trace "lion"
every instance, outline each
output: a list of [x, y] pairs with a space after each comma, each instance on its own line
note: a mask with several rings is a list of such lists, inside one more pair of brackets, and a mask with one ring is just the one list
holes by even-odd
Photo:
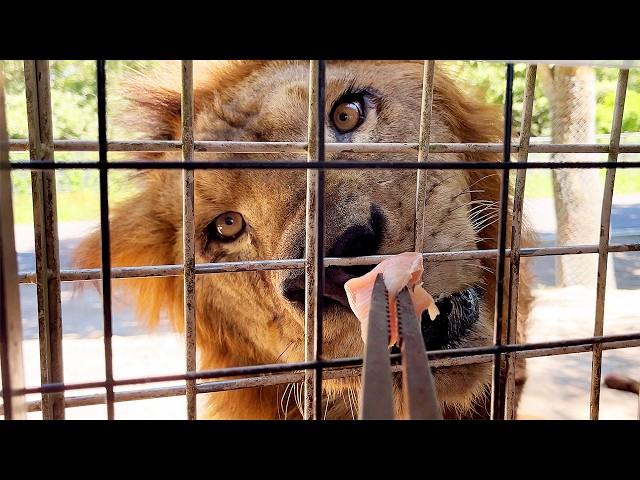
[[[198, 274], [196, 282], [196, 324], [199, 370], [298, 361], [304, 359], [304, 270]], [[195, 213], [196, 259], [197, 263], [304, 257], [306, 172], [302, 170], [213, 170], [195, 170]], [[308, 61], [201, 61], [194, 65], [194, 138], [200, 140], [306, 142], [307, 136], [308, 94]], [[326, 68], [326, 142], [417, 142], [419, 131], [422, 89], [423, 61], [329, 61]], [[325, 255], [339, 257], [399, 253], [413, 250], [416, 170], [327, 170], [325, 184]], [[146, 170], [136, 173], [137, 192], [110, 211], [112, 266], [182, 264], [182, 204], [180, 171]], [[423, 251], [430, 252], [497, 248], [500, 174], [493, 170], [428, 170]], [[421, 323], [425, 344], [428, 350], [482, 346], [493, 344], [496, 259], [425, 261], [424, 286], [434, 297], [443, 315]], [[502, 127], [500, 110], [458, 86], [450, 74], [438, 65], [434, 79], [431, 142], [501, 142]], [[155, 73], [131, 76], [123, 89], [130, 103], [121, 122], [147, 139], [178, 141], [181, 137], [181, 95], [179, 71], [175, 62]], [[206, 395], [198, 416], [213, 419], [261, 419], [300, 418], [300, 384], [231, 390]], [[349, 308], [343, 284], [373, 267], [328, 267], [325, 272], [323, 353], [326, 358], [358, 357], [363, 353], [359, 322]], [[446, 418], [488, 418], [491, 363], [433, 368], [438, 396]], [[139, 316], [154, 326], [165, 313], [180, 332], [183, 328], [183, 288], [181, 276], [114, 281], [134, 300]], [[355, 418], [358, 377], [323, 381], [326, 419]], [[84, 238], [75, 252], [75, 265], [84, 268], [100, 267], [100, 230]], [[218, 161], [223, 159], [306, 160], [303, 154], [236, 154], [196, 152], [196, 160]], [[416, 161], [415, 154], [327, 153], [325, 160]], [[523, 341], [530, 300], [529, 275], [524, 264], [520, 275], [518, 341]], [[482, 153], [430, 154], [429, 161], [497, 161], [500, 155]], [[156, 160], [180, 160], [180, 152], [144, 154]], [[526, 378], [524, 360], [516, 364], [518, 393]], [[397, 414], [403, 414], [399, 381], [395, 390]], [[531, 244], [531, 232], [523, 230], [523, 245]], [[289, 405], [292, 390], [299, 400]]]

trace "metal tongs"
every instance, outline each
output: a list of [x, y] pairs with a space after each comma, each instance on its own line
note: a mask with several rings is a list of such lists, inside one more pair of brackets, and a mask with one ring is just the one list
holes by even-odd
[[[374, 284], [367, 330], [367, 341], [365, 345], [360, 402], [360, 420], [379, 419], [394, 419], [393, 383], [389, 349], [390, 327], [390, 316], [389, 293], [383, 281], [382, 274], [378, 274]], [[408, 289], [404, 287], [399, 293], [396, 300], [396, 308], [398, 323], [398, 339], [401, 350], [404, 410], [407, 419], [443, 419], [436, 393], [434, 382], [420, 329], [420, 322], [416, 315]]]

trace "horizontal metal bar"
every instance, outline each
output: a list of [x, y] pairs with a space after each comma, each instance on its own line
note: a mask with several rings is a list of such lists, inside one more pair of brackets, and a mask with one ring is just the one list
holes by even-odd
[[[304, 268], [304, 259], [281, 259], [279, 260], [260, 260], [196, 264], [196, 275], [204, 274], [273, 270], [300, 269]], [[184, 273], [182, 265], [171, 265], [120, 267], [112, 268], [111, 273], [112, 278], [128, 278], [180, 276]], [[598, 245], [584, 245], [580, 246], [565, 246], [524, 248], [520, 250], [521, 257], [531, 257], [598, 253]], [[495, 257], [498, 249], [472, 250], [448, 252], [431, 252], [422, 254], [425, 260], [434, 261], [446, 261], [491, 258]], [[350, 266], [375, 265], [392, 255], [374, 255], [358, 257], [325, 257], [325, 267], [338, 266]], [[65, 269], [60, 271], [60, 280], [64, 282], [99, 280], [101, 276], [101, 269]], [[613, 244], [608, 247], [609, 253], [640, 251], [640, 243]], [[37, 279], [35, 271], [19, 272], [18, 277], [19, 283], [35, 284]], [[510, 256], [511, 250], [506, 248], [506, 255]]]
[[[194, 141], [195, 152], [250, 154], [254, 153], [278, 154], [289, 153], [307, 154], [308, 148], [307, 142], [248, 142], [226, 141]], [[325, 143], [326, 153], [401, 153], [416, 154], [419, 149], [419, 143], [408, 142], [404, 143], [379, 142], [373, 143], [343, 143]], [[160, 140], [118, 141], [108, 141], [108, 150], [114, 152], [155, 152], [180, 151], [183, 143], [177, 140], [165, 141]], [[429, 153], [501, 153], [504, 146], [500, 143], [452, 143], [436, 142], [430, 144]], [[609, 144], [554, 144], [533, 142], [529, 149], [529, 153], [608, 153]], [[88, 152], [98, 151], [98, 142], [87, 140], [54, 140], [55, 151]], [[26, 139], [10, 139], [9, 144], [10, 151], [28, 151], [28, 143]], [[640, 153], [640, 144], [620, 145], [620, 153]], [[518, 138], [514, 138], [511, 152], [518, 152], [520, 148]]]
[[[640, 67], [640, 62], [636, 60], [506, 60], [511, 63], [540, 64], [556, 65], [559, 66], [588, 66], [596, 68], [610, 67], [611, 68], [622, 68], [627, 69]], [[497, 62], [493, 60], [480, 60], [481, 62], [490, 63]]]
[[[143, 377], [119, 380], [113, 382], [114, 386], [155, 383], [196, 379], [210, 379], [246, 375], [279, 373], [320, 368], [356, 367], [362, 365], [362, 357], [331, 359], [320, 361], [269, 364], [226, 368], [152, 377]], [[428, 357], [432, 364], [436, 365], [435, 360], [447, 358], [464, 357], [524, 351], [533, 351], [537, 350], [610, 343], [617, 342], [640, 341], [640, 332], [635, 333], [533, 343], [498, 345], [434, 351], [428, 352]], [[32, 387], [17, 391], [16, 394], [48, 393], [69, 390], [100, 388], [105, 386], [105, 382], [98, 381], [74, 384], [48, 384], [37, 387]], [[390, 359], [396, 363], [400, 358], [400, 354], [391, 354]]]
[[[260, 387], [299, 382], [304, 378], [304, 374], [299, 372], [273, 375], [266, 375], [201, 383], [196, 386], [197, 393], [212, 393], [231, 390]], [[170, 386], [119, 392], [115, 392], [115, 402], [135, 401], [162, 398], [185, 395], [185, 386]], [[571, 354], [588, 352], [592, 350], [592, 345], [577, 345], [516, 352], [513, 354], [518, 358], [531, 358]], [[435, 368], [441, 367], [472, 364], [488, 363], [493, 360], [493, 355], [486, 354], [472, 357], [462, 357], [432, 360], [431, 366]], [[92, 394], [94, 395], [72, 396], [65, 398], [65, 408], [105, 404], [106, 400], [105, 394]], [[324, 378], [329, 379], [359, 376], [361, 367], [330, 370], [324, 372]], [[629, 340], [603, 343], [603, 350], [610, 350], [626, 348], [640, 347], [640, 340]], [[27, 401], [27, 408], [29, 412], [41, 411], [41, 400]], [[396, 372], [401, 370], [401, 365], [394, 365], [391, 370]], [[4, 414], [2, 405], [0, 405], [0, 415]]]
[[132, 161], [120, 161], [103, 164], [93, 161], [43, 162], [16, 161], [10, 162], [9, 168], [14, 170], [71, 169], [76, 170], [80, 169], [145, 170], [155, 169], [162, 170], [211, 170], [230, 169], [275, 170], [281, 169], [290, 170], [321, 169], [346, 170], [362, 170], [371, 169], [394, 170], [398, 169], [403, 170], [421, 169], [430, 170], [496, 170], [549, 169], [583, 169], [587, 168], [610, 169], [640, 168], [640, 161], [618, 162], [596, 162], [592, 161], [578, 162], [560, 162], [556, 161], [528, 163], [522, 163], [441, 161], [419, 162], [415, 161], [405, 162], [357, 161], [323, 162], [283, 161], [252, 161], [248, 160], [228, 161], [194, 161], [187, 163], [176, 161], [155, 161], [136, 160]]

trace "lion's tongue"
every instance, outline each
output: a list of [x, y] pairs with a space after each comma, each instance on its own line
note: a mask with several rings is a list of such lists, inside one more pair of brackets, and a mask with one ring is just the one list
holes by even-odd
[[390, 346], [396, 345], [398, 339], [397, 328], [396, 297], [402, 288], [408, 287], [418, 318], [420, 318], [423, 311], [427, 309], [432, 320], [440, 313], [432, 297], [423, 289], [421, 280], [423, 271], [422, 254], [413, 252], [406, 252], [386, 259], [365, 275], [348, 280], [344, 286], [350, 307], [361, 323], [361, 335], [365, 343], [370, 306], [374, 283], [378, 273], [382, 273], [385, 285], [389, 293], [390, 313]]

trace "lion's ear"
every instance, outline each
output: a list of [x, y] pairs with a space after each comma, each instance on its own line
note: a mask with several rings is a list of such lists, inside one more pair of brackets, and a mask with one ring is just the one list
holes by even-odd
[[[174, 264], [181, 253], [174, 251], [177, 232], [168, 219], [172, 214], [159, 205], [156, 196], [143, 192], [123, 202], [112, 212], [110, 220], [110, 239], [112, 267]], [[179, 277], [157, 277], [114, 280], [113, 283], [116, 293], [124, 296], [135, 304], [137, 315], [147, 321], [150, 326], [157, 325], [162, 311], [182, 310], [182, 287]], [[99, 228], [84, 238], [74, 251], [73, 264], [75, 268], [101, 268], [101, 232]], [[179, 314], [170, 317], [180, 318]]]

